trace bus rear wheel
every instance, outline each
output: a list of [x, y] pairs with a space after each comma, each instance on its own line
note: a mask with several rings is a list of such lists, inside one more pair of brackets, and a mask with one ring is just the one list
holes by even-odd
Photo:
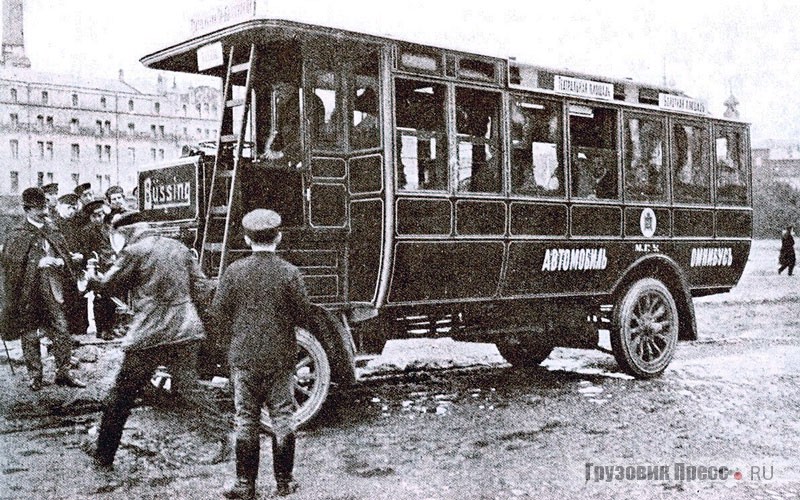
[[[323, 346], [311, 332], [303, 328], [296, 328], [296, 333], [298, 348], [298, 354], [293, 379], [294, 424], [298, 428], [309, 422], [318, 414], [328, 396], [331, 386], [331, 369], [328, 357]], [[265, 406], [261, 412], [261, 424], [265, 431], [270, 432], [272, 427], [271, 419]]]
[[620, 367], [629, 374], [638, 378], [651, 378], [661, 375], [672, 359], [677, 345], [679, 324], [677, 307], [671, 292], [663, 282], [653, 278], [645, 278], [634, 282], [616, 304], [614, 315], [614, 325], [611, 336], [612, 351]]
[[524, 335], [510, 334], [497, 341], [496, 345], [501, 355], [514, 367], [533, 367], [537, 366], [547, 358], [553, 350], [554, 346], [547, 342]]

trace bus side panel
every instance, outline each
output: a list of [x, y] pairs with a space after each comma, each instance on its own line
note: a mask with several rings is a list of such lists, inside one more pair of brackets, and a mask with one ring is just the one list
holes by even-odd
[[348, 248], [348, 258], [347, 262], [349, 290], [349, 300], [355, 302], [374, 302], [379, 277], [382, 248], [383, 222], [383, 202], [379, 199], [371, 199], [351, 202], [350, 207], [350, 220], [351, 230]]
[[505, 247], [502, 241], [460, 241], [456, 242], [432, 241], [430, 242], [401, 242], [396, 245], [393, 273], [389, 295], [389, 302], [432, 302], [459, 299], [490, 299], [496, 297], [499, 287]]

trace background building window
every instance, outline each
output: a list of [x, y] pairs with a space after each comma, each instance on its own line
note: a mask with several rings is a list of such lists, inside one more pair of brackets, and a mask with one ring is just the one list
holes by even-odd
[[70, 132], [74, 134], [80, 133], [79, 132], [79, 121], [77, 118], [73, 118], [70, 122]]
[[133, 136], [135, 133], [135, 126], [133, 123], [129, 123], [128, 126], [128, 131], [129, 135]]
[[105, 145], [104, 148], [106, 162], [110, 163], [111, 161], [112, 150], [110, 145]]
[[97, 134], [100, 136], [102, 136], [104, 131], [103, 130], [103, 124], [101, 120], [96, 120], [96, 124]]
[[13, 89], [10, 89], [10, 93], [11, 101], [13, 102], [17, 102], [18, 100], [17, 91], [15, 88], [11, 88]]
[[10, 146], [11, 158], [14, 159], [18, 159], [19, 157], [19, 144], [18, 140], [14, 139], [10, 140]]
[[37, 118], [37, 126], [39, 130], [42, 130], [44, 128], [44, 124], [45, 124], [44, 118], [42, 115], [38, 115]]
[[107, 106], [107, 101], [105, 96], [102, 96], [100, 99], [100, 104], [102, 108], [106, 108]]
[[130, 147], [128, 149], [128, 159], [130, 164], [135, 164], [136, 160], [135, 149], [136, 148]]
[[78, 94], [74, 93], [72, 95], [72, 106], [73, 106], [77, 107], [79, 103], [78, 98]]
[[18, 127], [19, 123], [19, 118], [17, 113], [13, 113], [11, 114], [10, 115], [10, 123], [11, 127], [16, 128]]
[[76, 162], [80, 161], [80, 148], [79, 144], [72, 144], [71, 147], [71, 160], [72, 162]]
[[155, 102], [154, 105], [154, 110], [156, 114], [159, 114], [160, 112], [160, 104], [159, 102]]
[[103, 159], [102, 154], [102, 146], [100, 145], [96, 145], [97, 159], [101, 163]]
[[10, 192], [13, 193], [17, 193], [19, 189], [19, 173], [16, 171], [11, 171], [10, 174]]
[[46, 174], [46, 178], [48, 183], [52, 183], [54, 180], [54, 174], [51, 172], [47, 172]]
[[49, 96], [47, 91], [42, 91], [41, 96], [42, 105], [43, 104], [48, 104], [49, 100]]
[[46, 121], [47, 128], [50, 130], [52, 130], [54, 125], [54, 121], [52, 116], [47, 116]]
[[151, 156], [152, 160], [156, 160], [157, 159], [156, 156], [157, 152], [155, 148], [151, 148], [150, 153], [151, 151]]
[[42, 160], [45, 158], [45, 145], [43, 141], [38, 141], [37, 144], [39, 159]]
[[102, 175], [96, 175], [96, 180], [98, 188], [99, 191], [102, 192], [104, 191], [105, 187], [103, 184], [103, 179]]
[[43, 185], [44, 185], [44, 172], [37, 172], [37, 186], [40, 187]]
[[156, 138], [156, 126], [157, 125], [153, 124], [151, 126], [151, 132], [153, 137]]
[[111, 135], [111, 122], [107, 120], [104, 123], [105, 130], [108, 135]]
[[159, 152], [159, 159], [162, 160], [165, 158], [165, 150], [163, 149], [159, 149], [158, 154]]
[[72, 173], [71, 176], [72, 181], [76, 187], [78, 185], [80, 181], [80, 177], [79, 173]]
[[159, 128], [159, 136], [163, 138], [165, 135], [165, 129], [164, 125], [159, 125], [158, 130]]
[[54, 156], [53, 142], [51, 141], [47, 141], [46, 144], [46, 155], [47, 159], [52, 160]]
[[134, 102], [132, 99], [128, 101], [128, 108], [130, 112], [134, 111]]

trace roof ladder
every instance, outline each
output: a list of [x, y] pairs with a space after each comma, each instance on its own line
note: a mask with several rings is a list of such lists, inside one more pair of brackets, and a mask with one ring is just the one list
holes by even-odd
[[[250, 46], [249, 59], [242, 63], [234, 63], [234, 47], [230, 47], [223, 93], [223, 107], [215, 160], [210, 186], [200, 258], [203, 269], [210, 277], [220, 276], [227, 264], [232, 222], [239, 220], [238, 216], [240, 211], [238, 169], [242, 160], [242, 151], [244, 147], [251, 101], [252, 87], [252, 75], [255, 62], [255, 44]], [[245, 81], [243, 98], [234, 98], [234, 79], [240, 81], [243, 72]], [[236, 122], [233, 113], [241, 108], [240, 122]]]

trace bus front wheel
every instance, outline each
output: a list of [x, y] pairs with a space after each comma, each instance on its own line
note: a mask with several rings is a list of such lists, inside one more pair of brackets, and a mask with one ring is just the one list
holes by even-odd
[[611, 336], [612, 351], [618, 364], [625, 372], [638, 378], [651, 378], [661, 375], [672, 359], [677, 346], [679, 323], [676, 303], [668, 287], [662, 282], [653, 278], [644, 278], [633, 283], [617, 302], [614, 312], [614, 325]]
[[[313, 419], [319, 412], [328, 396], [331, 385], [331, 369], [328, 357], [323, 346], [311, 332], [303, 328], [296, 328], [296, 333], [298, 348], [298, 354], [293, 379], [294, 425], [300, 427]], [[261, 413], [261, 425], [267, 432], [271, 431], [272, 425], [266, 406]]]

